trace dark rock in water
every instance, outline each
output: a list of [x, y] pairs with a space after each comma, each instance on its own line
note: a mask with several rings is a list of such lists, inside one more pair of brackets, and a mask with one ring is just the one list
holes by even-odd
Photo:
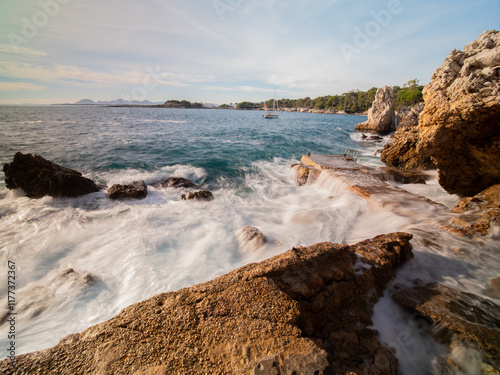
[[493, 360], [500, 364], [500, 307], [488, 300], [472, 294], [459, 291], [439, 283], [431, 283], [424, 286], [415, 286], [393, 294], [393, 299], [410, 311], [414, 311], [451, 332], [456, 333], [464, 340], [474, 343], [481, 349]]
[[154, 186], [158, 187], [171, 188], [199, 188], [199, 185], [195, 184], [192, 182], [184, 178], [180, 177], [171, 177], [162, 180], [156, 183]]
[[52, 348], [16, 357], [16, 367], [10, 367], [8, 358], [0, 362], [0, 373], [19, 374], [37, 373], [48, 374], [240, 374], [397, 374], [397, 362], [393, 350], [379, 342], [377, 332], [370, 328], [372, 309], [385, 282], [391, 278], [398, 266], [411, 257], [410, 235], [403, 233], [393, 233], [350, 246], [325, 242], [311, 246], [295, 248], [259, 263], [252, 263], [213, 280], [174, 292], [163, 293], [124, 309], [112, 319], [89, 328], [80, 334], [69, 335]]
[[80, 172], [67, 168], [51, 162], [39, 155], [25, 154], [19, 152], [14, 155], [13, 162], [4, 165], [3, 168], [6, 178], [5, 180], [7, 188], [12, 189], [20, 188], [24, 190], [29, 198], [40, 198], [47, 195], [54, 197], [74, 197], [99, 191], [99, 187], [91, 180], [82, 176]]
[[201, 191], [194, 192], [190, 192], [183, 194], [182, 193], [181, 199], [184, 200], [193, 200], [191, 199], [198, 200], [206, 200], [210, 201], [214, 199], [213, 193], [207, 190], [203, 190]]
[[267, 238], [258, 228], [251, 226], [246, 226], [240, 230], [237, 236], [239, 242], [241, 247], [246, 250], [247, 248], [257, 249], [263, 246], [267, 243]]
[[374, 136], [367, 137], [367, 140], [373, 140], [378, 141], [383, 140], [383, 138], [379, 136], [376, 135]]
[[135, 181], [130, 184], [125, 185], [117, 184], [113, 185], [109, 190], [108, 188], [108, 194], [111, 199], [122, 199], [127, 198], [138, 199], [142, 199], [146, 197], [148, 192], [147, 187], [144, 181]]

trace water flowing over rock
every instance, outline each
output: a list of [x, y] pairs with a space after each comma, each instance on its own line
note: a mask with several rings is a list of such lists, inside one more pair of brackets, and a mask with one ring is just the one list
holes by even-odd
[[370, 328], [372, 309], [386, 282], [392, 278], [396, 268], [412, 256], [411, 235], [403, 233], [392, 233], [350, 246], [325, 242], [307, 247], [299, 247], [258, 263], [250, 264], [211, 281], [174, 292], [164, 293], [126, 308], [109, 321], [93, 326], [81, 333], [67, 336], [57, 345], [47, 350], [18, 356], [16, 366], [10, 369], [8, 360], [0, 361], [0, 372], [14, 374], [40, 373], [107, 374], [345, 374], [351, 371], [357, 374], [397, 374], [397, 361], [392, 350], [378, 341], [377, 332]]
[[144, 181], [135, 181], [130, 184], [123, 185], [121, 184], [117, 184], [113, 185], [109, 190], [108, 188], [108, 194], [111, 199], [125, 199], [129, 198], [134, 199], [142, 199], [146, 198], [148, 192], [147, 187]]
[[194, 192], [190, 192], [183, 194], [182, 193], [181, 199], [184, 200], [203, 200], [210, 201], [214, 199], [213, 193], [207, 190], [203, 190], [201, 191]]
[[466, 196], [471, 196], [495, 184], [500, 184], [500, 31], [486, 31], [476, 40], [465, 47], [463, 52], [454, 49], [434, 73], [429, 84], [423, 90], [425, 106], [420, 118], [417, 153], [425, 157], [431, 157], [437, 166], [441, 186], [449, 192]]
[[47, 195], [54, 197], [74, 197], [99, 191], [100, 189], [94, 182], [87, 178], [83, 177], [80, 172], [64, 167], [49, 161], [39, 155], [25, 154], [17, 151], [12, 162], [3, 166], [3, 170], [6, 177], [5, 181], [7, 188], [12, 189], [20, 188], [24, 190], [27, 196], [31, 198], [40, 198]]
[[268, 242], [267, 238], [258, 228], [251, 226], [246, 226], [240, 230], [237, 236], [237, 238], [241, 248], [248, 250], [257, 249], [263, 246]]
[[485, 352], [492, 360], [500, 364], [500, 307], [488, 300], [472, 294], [459, 291], [439, 283], [431, 283], [424, 286], [417, 286], [394, 293], [392, 298], [404, 307], [440, 324], [440, 327], [457, 334], [466, 341], [472, 342]]
[[355, 129], [359, 131], [386, 134], [396, 130], [395, 113], [394, 109], [395, 107], [395, 95], [392, 87], [385, 86], [385, 87], [378, 89], [372, 106], [368, 111], [368, 120], [355, 126]]
[[301, 187], [307, 183], [311, 184], [315, 182], [319, 176], [321, 172], [319, 169], [302, 164], [292, 166], [294, 167], [296, 176], [297, 182]]
[[387, 144], [385, 145], [381, 155], [381, 159], [387, 166], [403, 170], [411, 170], [415, 171], [432, 168], [434, 165], [430, 157], [425, 157], [417, 152], [417, 145], [419, 137], [418, 117], [424, 106], [420, 104], [413, 107], [403, 107], [398, 110], [398, 126], [396, 131], [391, 137]]

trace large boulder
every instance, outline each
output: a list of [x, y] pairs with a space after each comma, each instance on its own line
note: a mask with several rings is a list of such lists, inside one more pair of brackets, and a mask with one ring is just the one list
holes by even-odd
[[434, 73], [429, 84], [423, 90], [425, 106], [420, 118], [417, 152], [425, 157], [431, 157], [438, 168], [439, 182], [448, 192], [466, 196], [472, 196], [492, 185], [500, 183], [500, 31], [486, 31], [476, 40], [465, 47], [463, 52], [454, 49]]
[[99, 191], [100, 189], [94, 182], [87, 178], [83, 177], [80, 172], [64, 167], [49, 161], [39, 155], [25, 154], [17, 151], [12, 162], [4, 165], [3, 170], [6, 177], [5, 182], [8, 189], [13, 189], [20, 188], [25, 191], [26, 195], [31, 198], [40, 198], [44, 196], [61, 197], [74, 197]]
[[395, 130], [396, 130], [395, 113], [395, 104], [396, 104], [394, 91], [392, 87], [385, 86], [385, 87], [378, 89], [372, 106], [368, 111], [368, 120], [355, 126], [355, 130], [374, 133], [387, 134]]
[[394, 293], [392, 298], [405, 308], [422, 316], [438, 324], [440, 328], [459, 335], [464, 340], [474, 343], [488, 355], [494, 361], [500, 364], [500, 307], [488, 300], [472, 294], [459, 291], [439, 283], [431, 283], [424, 286], [417, 286]]
[[108, 194], [110, 199], [143, 199], [147, 197], [148, 191], [147, 187], [144, 181], [135, 181], [130, 184], [115, 184], [110, 188], [108, 190]]
[[420, 104], [413, 107], [401, 107], [398, 111], [398, 126], [396, 132], [392, 134], [390, 139], [384, 147], [381, 155], [381, 159], [387, 166], [398, 169], [405, 170], [420, 170], [432, 168], [434, 165], [430, 157], [417, 153], [417, 145], [419, 138], [418, 116], [423, 111], [423, 105]]
[[261, 262], [250, 264], [211, 281], [174, 292], [164, 293], [126, 308], [110, 320], [89, 328], [80, 334], [69, 335], [51, 349], [17, 356], [15, 367], [10, 367], [8, 358], [0, 363], [0, 373], [19, 374], [198, 374], [346, 374], [352, 372], [359, 374], [397, 374], [397, 362], [393, 350], [379, 342], [377, 332], [370, 328], [372, 309], [385, 284], [394, 274], [396, 268], [412, 256], [410, 243], [411, 235], [403, 233], [392, 233], [350, 246], [325, 242], [307, 247], [298, 247]]
[[249, 225], [250, 226], [246, 226], [239, 231], [237, 235], [237, 239], [241, 248], [245, 251], [249, 251], [258, 249], [265, 245], [268, 241], [267, 237], [257, 228]]

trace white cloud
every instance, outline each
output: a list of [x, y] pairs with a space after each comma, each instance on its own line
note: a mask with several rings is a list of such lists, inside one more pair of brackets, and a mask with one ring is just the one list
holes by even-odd
[[22, 82], [0, 82], [0, 91], [8, 92], [21, 91], [34, 91], [41, 90], [47, 88], [44, 86], [38, 85], [30, 83]]

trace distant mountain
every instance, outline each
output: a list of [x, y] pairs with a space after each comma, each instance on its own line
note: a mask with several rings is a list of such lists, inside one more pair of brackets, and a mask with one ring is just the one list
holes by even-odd
[[83, 99], [73, 104], [76, 105], [160, 105], [164, 103], [162, 102], [151, 102], [147, 100], [141, 101], [136, 100], [132, 101], [128, 101], [121, 99], [119, 99], [111, 101], [98, 101], [96, 102], [90, 99]]

